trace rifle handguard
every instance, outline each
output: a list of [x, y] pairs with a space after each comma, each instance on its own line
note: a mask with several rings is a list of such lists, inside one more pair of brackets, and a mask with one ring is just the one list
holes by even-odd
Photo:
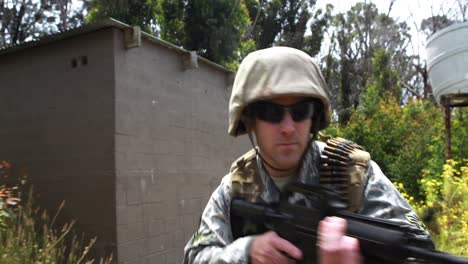
[[[443, 252], [424, 248], [431, 241], [414, 238], [409, 228], [391, 221], [373, 218], [345, 211], [346, 206], [332, 190], [316, 185], [308, 185], [300, 183], [294, 183], [286, 188], [288, 193], [300, 193], [312, 203], [307, 207], [302, 204], [291, 204], [284, 198], [277, 204], [270, 205], [246, 202], [240, 198], [233, 198], [230, 211], [233, 235], [235, 239], [247, 235], [262, 233], [268, 230], [273, 230], [280, 236], [292, 243], [302, 250], [304, 258], [296, 263], [316, 263], [317, 255], [317, 231], [319, 222], [327, 216], [335, 216], [343, 218], [347, 221], [347, 235], [358, 239], [361, 251], [366, 263], [398, 264], [404, 263], [407, 258], [423, 259], [433, 263], [468, 264], [468, 259], [454, 256]], [[249, 233], [242, 229], [241, 221], [256, 225], [256, 229]]]

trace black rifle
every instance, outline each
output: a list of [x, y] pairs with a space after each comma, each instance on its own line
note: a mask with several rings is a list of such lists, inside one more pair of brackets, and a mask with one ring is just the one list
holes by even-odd
[[[234, 198], [231, 203], [231, 217], [232, 229], [234, 238], [254, 234], [262, 233], [268, 230], [273, 230], [281, 237], [289, 241], [303, 251], [303, 259], [297, 263], [316, 263], [317, 255], [316, 248], [318, 223], [327, 216], [335, 216], [347, 219], [347, 235], [358, 239], [361, 251], [366, 263], [386, 263], [390, 264], [403, 263], [409, 258], [424, 260], [424, 263], [441, 263], [468, 264], [468, 259], [451, 255], [447, 253], [431, 249], [432, 240], [417, 238], [408, 226], [402, 225], [391, 221], [372, 218], [352, 213], [346, 210], [346, 206], [335, 192], [322, 186], [293, 183], [286, 188], [286, 195], [276, 204], [270, 205], [247, 202], [239, 198]], [[289, 204], [286, 197], [293, 193], [301, 193], [310, 204]], [[254, 225], [254, 230], [247, 230]]]

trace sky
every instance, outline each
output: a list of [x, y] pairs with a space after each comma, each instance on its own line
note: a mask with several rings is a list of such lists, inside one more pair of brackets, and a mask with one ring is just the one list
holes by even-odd
[[[419, 51], [415, 50], [414, 53], [418, 53], [424, 57], [425, 57], [425, 52], [426, 36], [418, 31], [422, 19], [436, 15], [447, 14], [452, 15], [457, 13], [459, 9], [458, 1], [461, 1], [467, 4], [468, 0], [395, 0], [389, 15], [399, 22], [405, 22], [410, 26], [414, 49], [421, 49]], [[359, 2], [375, 3], [380, 13], [387, 13], [391, 2], [390, 0], [321, 0], [317, 0], [316, 7], [323, 8], [329, 3], [333, 5], [335, 13], [348, 11], [352, 6]]]

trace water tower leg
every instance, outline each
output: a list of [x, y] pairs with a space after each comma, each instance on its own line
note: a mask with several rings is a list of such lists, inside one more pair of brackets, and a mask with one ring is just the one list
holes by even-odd
[[447, 96], [441, 100], [445, 111], [445, 128], [446, 134], [445, 159], [448, 160], [452, 158], [451, 143], [451, 118], [450, 111], [451, 109], [450, 104], [450, 100]]

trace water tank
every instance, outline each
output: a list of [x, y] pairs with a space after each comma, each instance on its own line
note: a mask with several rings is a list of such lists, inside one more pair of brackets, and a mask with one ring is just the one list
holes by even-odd
[[428, 38], [426, 47], [428, 66], [429, 79], [433, 90], [434, 95], [438, 103], [441, 103], [441, 98], [447, 98], [450, 106], [459, 106], [468, 105], [468, 22], [463, 22], [452, 25], [437, 32]]

